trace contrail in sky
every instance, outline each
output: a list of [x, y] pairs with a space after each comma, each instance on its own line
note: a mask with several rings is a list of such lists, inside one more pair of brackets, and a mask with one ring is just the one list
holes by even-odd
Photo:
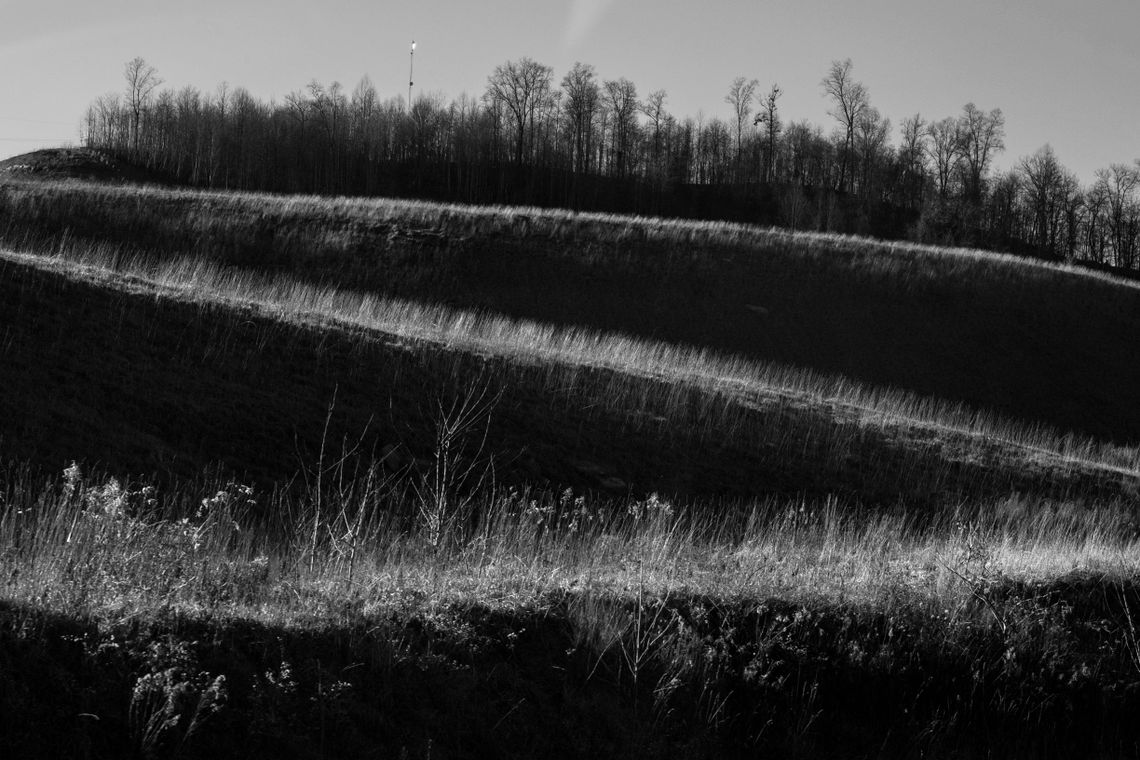
[[615, 0], [573, 0], [570, 10], [565, 39], [565, 46], [570, 47], [575, 46], [589, 34], [595, 28], [607, 11], [613, 4]]

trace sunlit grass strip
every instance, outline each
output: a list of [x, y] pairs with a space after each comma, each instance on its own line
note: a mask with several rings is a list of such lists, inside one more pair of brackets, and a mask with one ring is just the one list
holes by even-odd
[[261, 313], [281, 321], [375, 331], [404, 340], [432, 342], [451, 349], [499, 357], [549, 368], [552, 378], [562, 381], [588, 368], [602, 368], [635, 377], [650, 379], [678, 388], [691, 387], [707, 392], [710, 412], [720, 397], [747, 404], [786, 403], [825, 412], [836, 419], [881, 428], [922, 429], [1003, 443], [1019, 450], [1026, 461], [1052, 460], [1130, 475], [1140, 475], [1140, 452], [1074, 434], [1012, 421], [991, 412], [895, 389], [871, 386], [841, 376], [721, 354], [715, 351], [569, 327], [556, 326], [318, 286], [288, 278], [225, 268], [212, 262], [191, 258], [155, 262], [139, 257], [121, 257], [106, 249], [64, 250], [51, 257], [13, 252], [0, 252], [7, 260], [88, 280], [97, 279], [103, 286], [208, 304], [258, 309]]
[[[120, 700], [148, 675], [132, 668], [163, 655], [158, 643], [202, 658], [204, 683], [257, 684], [260, 673], [348, 674], [362, 668], [394, 681], [390, 664], [412, 658], [448, 665], [441, 677], [452, 678], [462, 669], [515, 671], [536, 657], [541, 681], [572, 693], [570, 677], [660, 688], [734, 689], [755, 679], [755, 665], [788, 665], [815, 689], [833, 688], [828, 672], [866, 699], [865, 681], [909, 711], [936, 682], [947, 694], [933, 703], [934, 719], [977, 713], [976, 699], [1034, 732], [1042, 729], [1041, 699], [1073, 700], [1072, 688], [1093, 698], [1089, 719], [1096, 720], [1122, 689], [1133, 689], [1140, 660], [1134, 618], [1140, 547], [1114, 514], [1068, 509], [1020, 514], [1017, 501], [978, 508], [979, 520], [947, 514], [940, 523], [919, 528], [904, 515], [872, 517], [848, 514], [836, 501], [780, 500], [758, 505], [745, 520], [711, 510], [681, 511], [655, 498], [593, 505], [569, 495], [532, 501], [530, 493], [484, 494], [474, 521], [463, 519], [438, 543], [400, 518], [416, 511], [396, 490], [349, 484], [318, 513], [311, 494], [290, 502], [275, 496], [258, 508], [249, 489], [228, 483], [189, 517], [165, 512], [148, 491], [128, 491], [113, 481], [85, 483], [74, 465], [61, 482], [37, 489], [0, 471], [0, 596], [17, 657], [30, 650], [19, 642], [65, 636], [61, 668], [86, 691], [92, 675], [106, 677], [87, 653], [103, 655], [121, 675]], [[760, 694], [773, 701], [801, 700], [805, 693], [780, 670]], [[13, 670], [16, 685], [41, 676], [42, 655]], [[317, 553], [309, 551], [310, 520], [326, 517]], [[328, 671], [303, 659], [308, 652], [328, 663], [330, 650], [344, 652]], [[418, 667], [394, 671], [405, 684], [434, 672]], [[202, 493], [182, 490], [171, 501], [195, 504]], [[748, 691], [744, 710], [762, 702]], [[346, 536], [344, 517], [358, 529]]]
[[[453, 528], [438, 545], [400, 519], [410, 507], [391, 492], [351, 493], [344, 502], [330, 501], [317, 555], [309, 553], [312, 500], [270, 504], [269, 514], [289, 515], [288, 523], [272, 528], [262, 521], [243, 519], [235, 498], [247, 498], [233, 487], [202, 500], [203, 508], [190, 518], [141, 519], [130, 514], [140, 498], [114, 481], [88, 486], [73, 480], [69, 486], [42, 488], [0, 506], [0, 569], [7, 580], [5, 597], [72, 614], [127, 618], [159, 609], [293, 625], [333, 617], [347, 608], [377, 615], [391, 609], [420, 612], [471, 602], [492, 606], [528, 606], [568, 592], [590, 592], [626, 600], [680, 596], [725, 599], [778, 599], [815, 605], [859, 605], [889, 613], [899, 607], [947, 611], [946, 623], [995, 624], [980, 597], [1002, 584], [1046, 582], [1074, 574], [1095, 577], [1108, 589], [1115, 580], [1140, 578], [1140, 540], [1123, 530], [1119, 515], [1091, 512], [1002, 516], [1000, 503], [973, 521], [952, 515], [919, 529], [904, 515], [868, 517], [848, 514], [834, 501], [772, 501], [756, 505], [744, 520], [727, 519], [710, 508], [684, 512], [656, 499], [602, 504], [533, 502], [526, 493], [482, 498], [473, 527]], [[358, 526], [349, 543], [341, 532], [344, 517]]]
[[313, 236], [340, 234], [339, 223], [395, 223], [459, 237], [501, 234], [521, 239], [540, 238], [569, 241], [618, 242], [654, 241], [669, 250], [660, 257], [703, 255], [707, 249], [734, 249], [749, 255], [788, 255], [801, 258], [855, 256], [851, 270], [875, 278], [891, 276], [901, 288], [907, 286], [907, 278], [964, 277], [992, 282], [1019, 282], [1077, 277], [1131, 291], [1140, 290], [1140, 283], [1083, 267], [979, 250], [887, 241], [861, 236], [797, 231], [732, 222], [677, 219], [518, 206], [460, 204], [384, 198], [343, 197], [164, 188], [159, 186], [115, 185], [74, 180], [26, 183], [12, 180], [0, 183], [0, 197], [25, 211], [52, 207], [114, 215], [157, 214], [201, 232], [252, 222], [272, 220], [309, 221]]

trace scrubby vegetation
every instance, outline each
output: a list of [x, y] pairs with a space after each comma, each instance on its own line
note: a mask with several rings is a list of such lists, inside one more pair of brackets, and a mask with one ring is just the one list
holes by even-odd
[[1045, 752], [1128, 757], [1138, 747], [1131, 722], [1140, 670], [1134, 622], [1137, 547], [1100, 516], [1027, 513], [1011, 502], [1004, 516], [952, 516], [921, 530], [903, 518], [855, 519], [829, 503], [772, 503], [734, 519], [676, 510], [661, 498], [600, 502], [568, 492], [550, 499], [514, 490], [482, 499], [436, 534], [392, 481], [377, 476], [291, 502], [229, 483], [187, 512], [171, 494], [87, 479], [73, 466], [61, 481], [42, 488], [10, 478], [0, 527], [6, 587], [3, 615], [6, 737], [21, 755], [82, 748], [89, 755], [204, 756], [241, 745], [245, 756], [371, 756], [378, 753], [416, 757], [755, 756], [1039, 756]]
[[[22, 182], [0, 184], [0, 440], [0, 511], [0, 732], [18, 755], [216, 757], [239, 745], [249, 757], [784, 757], [1135, 756], [1140, 679], [1137, 422], [1129, 405], [1137, 366], [1124, 351], [1139, 315], [1136, 285], [1100, 275], [977, 254], [751, 228], [514, 209], [208, 193]], [[903, 343], [877, 332], [894, 319], [922, 333]], [[1076, 312], [1108, 320], [1087, 331]]]

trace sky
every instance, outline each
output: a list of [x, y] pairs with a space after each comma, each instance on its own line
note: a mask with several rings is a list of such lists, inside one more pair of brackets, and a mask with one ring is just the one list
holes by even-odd
[[167, 87], [193, 86], [210, 93], [223, 81], [248, 89], [257, 99], [281, 99], [315, 79], [325, 84], [338, 81], [349, 91], [367, 74], [384, 98], [407, 93], [410, 41], [416, 39], [414, 91], [480, 95], [494, 66], [526, 55], [553, 68], [557, 83], [576, 60], [594, 65], [601, 78], [627, 77], [642, 95], [664, 88], [668, 111], [677, 116], [731, 117], [724, 98], [734, 77], [758, 78], [762, 92], [777, 82], [785, 93], [779, 102], [783, 118], [833, 126], [819, 83], [833, 60], [852, 59], [854, 76], [868, 88], [872, 104], [896, 125], [916, 112], [931, 120], [958, 114], [968, 101], [985, 110], [1001, 107], [1006, 119], [1006, 151], [997, 161], [1004, 169], [1048, 143], [1085, 184], [1092, 180], [1096, 169], [1140, 159], [1140, 0], [399, 0], [178, 0], [0, 0], [0, 158], [79, 139], [79, 123], [86, 108], [98, 95], [123, 89], [123, 65], [138, 55], [155, 67]]

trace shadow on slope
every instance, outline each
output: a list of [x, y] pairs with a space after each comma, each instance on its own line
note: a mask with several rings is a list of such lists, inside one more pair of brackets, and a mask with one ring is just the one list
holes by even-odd
[[1133, 343], [1140, 330], [1140, 287], [1094, 274], [1064, 271], [1021, 260], [826, 236], [802, 236], [753, 228], [517, 209], [460, 208], [418, 203], [181, 192], [88, 186], [0, 186], [0, 235], [57, 246], [60, 240], [105, 241], [157, 255], [196, 254], [230, 265], [281, 273], [324, 284], [563, 325], [573, 325], [735, 353], [1001, 411], [1015, 418], [1123, 443], [1140, 443], [1140, 367]]
[[87, 281], [8, 260], [0, 264], [0, 413], [5, 459], [28, 460], [57, 472], [73, 459], [149, 478], [193, 478], [212, 465], [265, 486], [288, 481], [317, 466], [351, 450], [350, 463], [370, 463], [391, 445], [400, 445], [406, 471], [425, 470], [432, 456], [440, 410], [475, 386], [501, 398], [489, 416], [484, 454], [492, 457], [498, 483], [610, 491], [615, 495], [656, 491], [675, 496], [745, 500], [766, 495], [833, 495], [872, 507], [955, 507], [970, 499], [1000, 498], [1013, 492], [1085, 503], [1134, 493], [1136, 477], [1084, 468], [1075, 462], [1025, 459], [1025, 453], [995, 442], [897, 427], [875, 427], [833, 416], [833, 411], [774, 398], [745, 398], [580, 365], [530, 364], [461, 352], [426, 342], [403, 343], [384, 333], [284, 321], [254, 309], [185, 301], [157, 293], [145, 282], [87, 272]]

